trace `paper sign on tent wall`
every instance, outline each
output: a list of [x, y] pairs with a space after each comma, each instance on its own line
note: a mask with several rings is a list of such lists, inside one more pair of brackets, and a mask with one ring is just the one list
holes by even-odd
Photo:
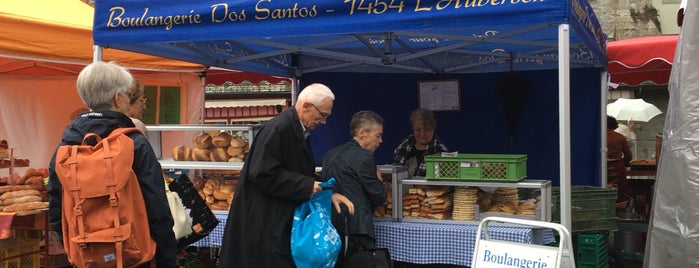
[[458, 80], [437, 80], [433, 81], [419, 81], [419, 107], [425, 109], [435, 111], [456, 111], [460, 110], [460, 88]]

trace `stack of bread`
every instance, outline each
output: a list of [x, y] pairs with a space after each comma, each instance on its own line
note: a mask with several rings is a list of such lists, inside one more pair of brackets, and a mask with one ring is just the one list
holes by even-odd
[[383, 182], [384, 186], [386, 190], [387, 195], [386, 202], [382, 205], [377, 206], [374, 212], [374, 216], [377, 217], [384, 218], [388, 218], [392, 217], [392, 186], [390, 182]]
[[403, 218], [419, 218], [419, 212], [422, 202], [426, 197], [425, 186], [417, 185], [408, 189], [408, 193], [404, 194], [402, 201], [403, 211]]
[[[230, 206], [232, 203], [238, 180], [227, 180], [215, 178], [211, 178], [206, 180], [205, 181], [201, 189], [198, 189], [200, 195], [205, 201], [211, 210], [229, 210]], [[197, 184], [201, 185], [200, 183], [194, 184], [197, 188]]]
[[453, 199], [454, 205], [452, 216], [452, 220], [471, 221], [476, 220], [475, 206], [478, 200], [478, 191], [479, 191], [477, 187], [456, 187]]
[[487, 213], [506, 214], [513, 215], [518, 213], [519, 207], [518, 208], [519, 198], [518, 189], [515, 187], [498, 187], [493, 194], [492, 197], [493, 204], [491, 208], [486, 211]]
[[[518, 207], [518, 215], [527, 216], [536, 216], [536, 213], [537, 203], [536, 199], [526, 199], [528, 200], [523, 200], [519, 202]], [[540, 199], [540, 195], [538, 198]]]
[[451, 217], [452, 205], [452, 192], [450, 187], [446, 186], [414, 186], [408, 189], [408, 193], [403, 196], [403, 217], [408, 218], [439, 219], [448, 219]]
[[419, 218], [444, 220], [451, 218], [453, 196], [451, 187], [445, 186], [433, 186], [426, 190], [426, 198], [422, 202], [419, 213]]
[[29, 211], [47, 208], [48, 206], [46, 191], [46, 187], [44, 181], [45, 169], [39, 169], [29, 168], [23, 176], [14, 175], [13, 184], [0, 186], [0, 211], [7, 212], [16, 212]]
[[476, 203], [479, 207], [479, 212], [484, 212], [491, 208], [492, 204], [493, 204], [492, 199], [492, 195], [489, 193], [479, 188], [477, 194], [476, 194], [478, 199]]
[[192, 148], [185, 145], [178, 145], [172, 149], [172, 155], [174, 160], [179, 161], [204, 161], [227, 162], [243, 162], [248, 151], [249, 147], [247, 142], [241, 138], [234, 137], [226, 131], [222, 131], [212, 135], [204, 131], [195, 133], [192, 139]]

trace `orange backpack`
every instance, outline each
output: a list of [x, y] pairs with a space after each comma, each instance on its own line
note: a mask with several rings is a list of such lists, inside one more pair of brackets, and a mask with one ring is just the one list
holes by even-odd
[[[125, 134], [140, 131], [135, 128], [119, 128], [112, 131], [105, 139], [94, 133], [85, 134], [81, 145], [64, 145], [59, 147], [56, 156], [56, 172], [62, 186], [62, 224], [64, 247], [70, 262], [76, 267], [134, 267], [152, 260], [155, 254], [156, 242], [151, 238], [145, 205], [140, 186], [132, 167], [134, 159], [134, 141]], [[86, 143], [91, 136], [98, 142], [93, 146]]]

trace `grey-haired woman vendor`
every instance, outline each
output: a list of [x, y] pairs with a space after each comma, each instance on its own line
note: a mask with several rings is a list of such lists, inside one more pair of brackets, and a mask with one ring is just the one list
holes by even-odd
[[437, 123], [434, 113], [425, 109], [416, 109], [410, 115], [409, 120], [414, 133], [404, 138], [394, 151], [394, 165], [401, 165], [407, 167], [410, 176], [419, 176], [424, 177], [426, 173], [424, 158], [427, 155], [448, 151], [447, 147], [434, 134]]

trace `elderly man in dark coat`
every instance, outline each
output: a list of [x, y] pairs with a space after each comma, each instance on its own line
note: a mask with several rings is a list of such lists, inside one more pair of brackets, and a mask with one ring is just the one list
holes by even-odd
[[[291, 253], [290, 238], [294, 209], [322, 189], [315, 174], [315, 164], [308, 138], [309, 132], [317, 126], [325, 123], [332, 110], [334, 95], [327, 86], [315, 83], [310, 85], [302, 90], [293, 109], [288, 109], [265, 124], [256, 135], [242, 170], [233, 202], [228, 216], [220, 252], [220, 267], [278, 268], [285, 267], [295, 267]], [[347, 198], [339, 194], [333, 194], [333, 204], [338, 211], [341, 203], [348, 206], [353, 214], [354, 206]]]

